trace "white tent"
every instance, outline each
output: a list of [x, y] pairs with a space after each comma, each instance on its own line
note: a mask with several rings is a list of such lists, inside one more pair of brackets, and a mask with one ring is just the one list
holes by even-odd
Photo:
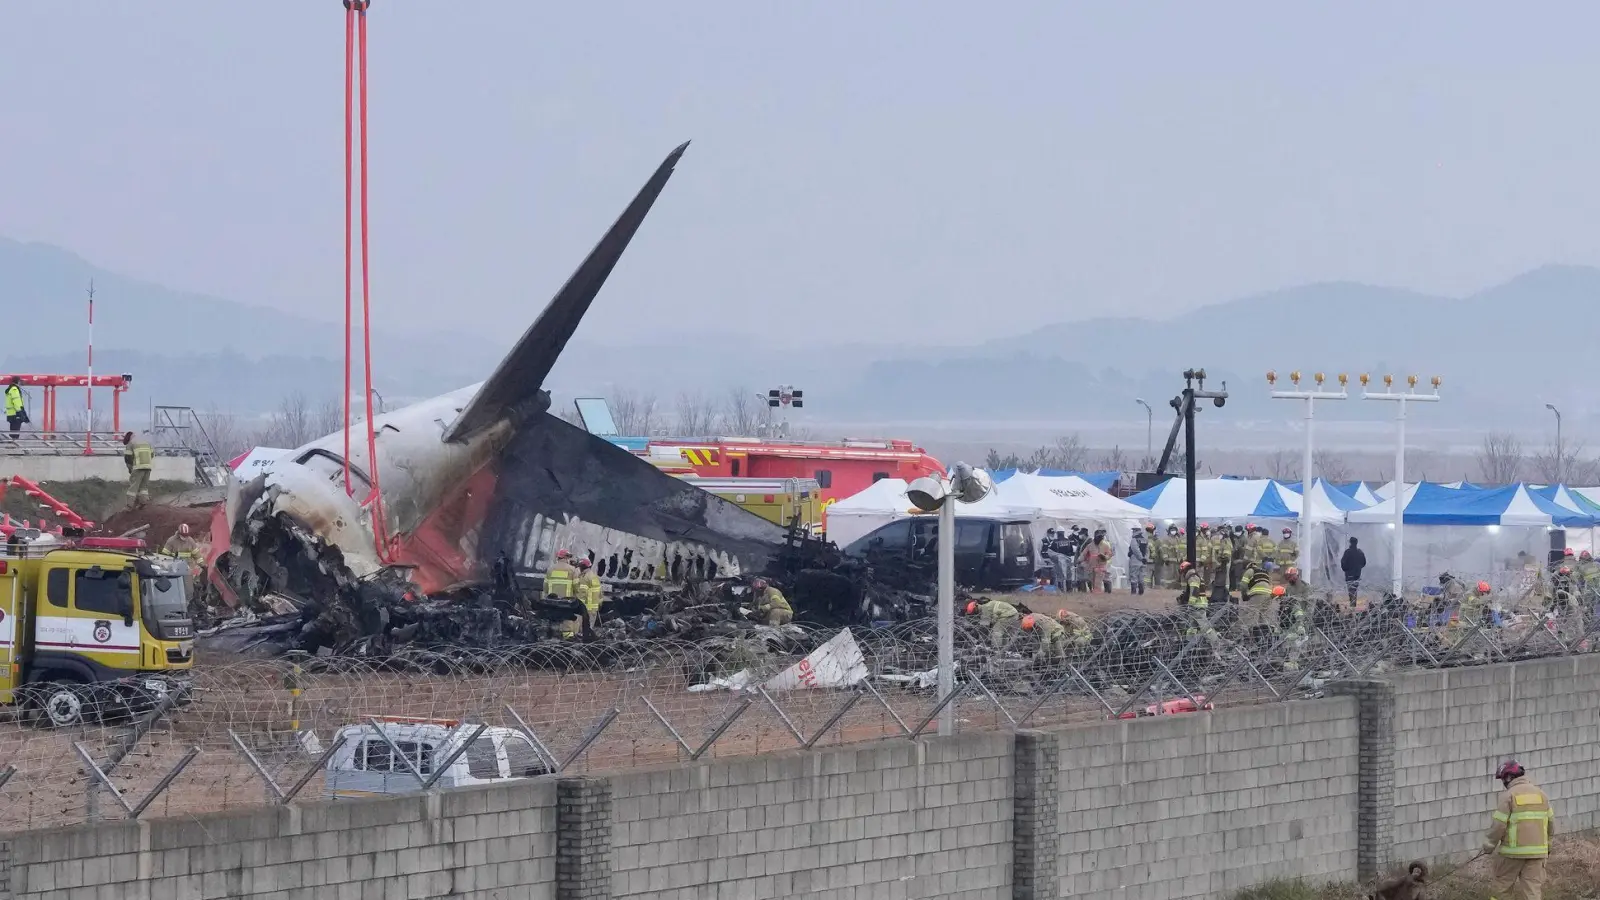
[[[1391, 481], [1371, 491], [1379, 500], [1387, 500], [1393, 497], [1395, 493], [1395, 481]], [[1412, 483], [1407, 483], [1404, 488], [1408, 491], [1416, 486]]]
[[[996, 485], [994, 491], [979, 503], [958, 505], [957, 515], [964, 518], [1023, 519], [1031, 523], [1036, 541], [1047, 528], [1081, 525], [1093, 530], [1104, 529], [1113, 545], [1117, 563], [1125, 562], [1132, 531], [1150, 518], [1146, 510], [1111, 495], [1077, 476], [1053, 476], [1019, 473]], [[860, 492], [829, 505], [826, 515], [826, 533], [830, 540], [842, 548], [887, 523], [913, 515], [913, 506], [906, 496], [907, 483], [899, 479], [882, 479]]]
[[1014, 511], [1027, 511], [1046, 518], [1065, 521], [1086, 520], [1103, 520], [1122, 523], [1141, 523], [1150, 516], [1148, 511], [1111, 495], [1077, 476], [1054, 476], [1020, 473], [996, 486], [993, 496], [997, 503]]
[[1364, 482], [1357, 484], [1354, 489], [1350, 494], [1353, 498], [1364, 506], [1370, 506], [1380, 502], [1382, 498], [1378, 497]]
[[855, 494], [828, 505], [825, 512], [825, 528], [828, 539], [838, 546], [843, 547], [887, 523], [911, 515], [912, 505], [906, 496], [908, 483], [902, 479], [884, 478]]

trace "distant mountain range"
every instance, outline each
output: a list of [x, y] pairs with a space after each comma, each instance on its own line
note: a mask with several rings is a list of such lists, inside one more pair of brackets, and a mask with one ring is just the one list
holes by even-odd
[[[690, 329], [676, 336], [630, 335], [605, 327], [604, 298], [549, 380], [557, 396], [605, 394], [620, 387], [651, 391], [667, 406], [680, 391], [723, 395], [736, 385], [761, 390], [786, 382], [807, 391], [809, 405], [837, 419], [941, 419], [1085, 422], [1128, 419], [1133, 397], [1146, 397], [1158, 410], [1180, 388], [1183, 368], [1205, 367], [1213, 387], [1226, 379], [1233, 395], [1226, 418], [1235, 424], [1292, 417], [1268, 399], [1264, 372], [1302, 371], [1441, 374], [1448, 400], [1428, 414], [1436, 424], [1502, 422], [1509, 427], [1547, 417], [1546, 401], [1561, 406], [1568, 425], [1580, 428], [1597, 413], [1587, 351], [1600, 344], [1600, 269], [1552, 264], [1470, 296], [1454, 298], [1354, 283], [1327, 283], [1288, 288], [1195, 309], [1172, 319], [1106, 318], [1043, 324], [1026, 333], [967, 346], [925, 347], [838, 341], [838, 326], [796, 324], [761, 337]], [[337, 325], [125, 278], [55, 247], [0, 239], [0, 293], [8, 313], [0, 369], [73, 372], [82, 368], [84, 289], [92, 276], [97, 286], [97, 363], [136, 375], [136, 404], [169, 403], [259, 412], [293, 391], [324, 399], [338, 383], [341, 330]], [[382, 329], [373, 336], [381, 390], [392, 404], [481, 380], [537, 310], [529, 308], [527, 321], [507, 322], [503, 346], [459, 335]], [[1329, 405], [1319, 416], [1371, 419], [1371, 412]]]

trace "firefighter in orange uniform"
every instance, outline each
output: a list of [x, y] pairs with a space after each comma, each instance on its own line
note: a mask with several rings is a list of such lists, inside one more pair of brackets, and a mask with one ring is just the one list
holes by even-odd
[[1504, 787], [1492, 816], [1493, 822], [1483, 845], [1484, 854], [1496, 853], [1490, 888], [1491, 900], [1541, 900], [1551, 836], [1554, 831], [1553, 813], [1547, 797], [1527, 776], [1524, 767], [1513, 759], [1500, 764], [1495, 774]]

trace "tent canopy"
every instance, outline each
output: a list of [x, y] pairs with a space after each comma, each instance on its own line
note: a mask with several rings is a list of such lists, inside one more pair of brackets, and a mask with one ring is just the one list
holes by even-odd
[[1309, 511], [1312, 518], [1322, 520], [1343, 520], [1348, 512], [1366, 508], [1367, 504], [1362, 503], [1321, 478], [1314, 481], [1309, 497]]
[[[1281, 519], [1298, 518], [1301, 500], [1300, 495], [1269, 479], [1210, 479], [1195, 481], [1197, 517], [1209, 520], [1239, 521], [1269, 518]], [[1145, 509], [1155, 518], [1176, 520], [1186, 516], [1186, 479], [1172, 478], [1161, 484], [1127, 498], [1128, 502]]]
[[1030, 474], [1018, 469], [1002, 469], [991, 472], [991, 477], [997, 485], [1007, 481], [1019, 474], [1029, 474], [1047, 477], [1057, 477], [1074, 476], [1087, 482], [1102, 491], [1109, 491], [1120, 478], [1122, 473], [1118, 471], [1086, 472], [1052, 469], [1040, 469]]
[[993, 494], [977, 507], [990, 503], [1019, 516], [1030, 516], [1061, 520], [1085, 519], [1142, 521], [1148, 515], [1147, 510], [1113, 496], [1082, 477], [1074, 475], [1053, 476], [1040, 474], [1018, 473], [997, 485]]
[[[1410, 488], [1404, 498], [1403, 516], [1405, 524], [1461, 526], [1475, 525], [1548, 526], [1594, 526], [1598, 520], [1595, 516], [1569, 508], [1533, 492], [1521, 484], [1489, 489], [1454, 488], [1439, 484], [1421, 483]], [[1395, 508], [1393, 500], [1385, 500], [1381, 504], [1348, 513], [1350, 523], [1392, 523]]]

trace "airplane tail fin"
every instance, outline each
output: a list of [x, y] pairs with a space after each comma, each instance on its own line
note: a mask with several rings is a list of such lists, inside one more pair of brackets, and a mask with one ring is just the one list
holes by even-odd
[[514, 417], [538, 410], [544, 380], [672, 174], [689, 143], [685, 141], [666, 157], [637, 195], [532, 324], [444, 434], [445, 442], [461, 441], [489, 425], [510, 411]]

